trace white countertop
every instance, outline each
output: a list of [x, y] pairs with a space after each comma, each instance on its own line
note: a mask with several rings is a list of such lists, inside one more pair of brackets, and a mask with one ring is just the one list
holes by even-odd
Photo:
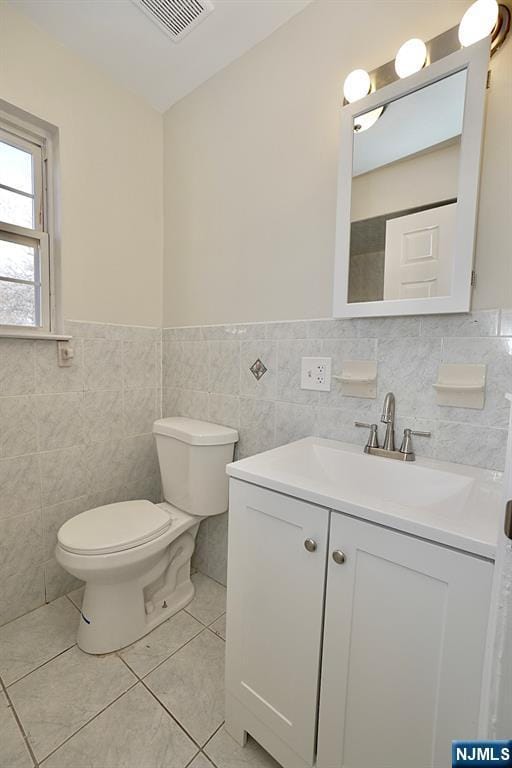
[[360, 446], [314, 437], [310, 437], [230, 464], [226, 468], [229, 476], [322, 506], [489, 559], [495, 559], [498, 530], [503, 518], [502, 499], [503, 473], [466, 466], [419, 458], [414, 462], [402, 462], [364, 454]]

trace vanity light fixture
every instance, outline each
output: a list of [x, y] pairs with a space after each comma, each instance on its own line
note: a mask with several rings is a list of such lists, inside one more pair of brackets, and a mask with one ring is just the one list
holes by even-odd
[[367, 71], [362, 69], [355, 69], [345, 78], [343, 89], [344, 97], [348, 103], [352, 103], [366, 96], [370, 92], [371, 86], [371, 82], [370, 77]]
[[[499, 50], [507, 38], [512, 25], [512, 11], [505, 3], [499, 3], [495, 0], [476, 0], [467, 10], [458, 26], [452, 27], [426, 43], [418, 38], [413, 38], [405, 42], [400, 48], [394, 61], [387, 62], [370, 73], [362, 69], [353, 70], [345, 79], [343, 90], [345, 98], [345, 105], [355, 102], [395, 81], [412, 75], [420, 71], [426, 64], [430, 65], [462, 48], [469, 47], [490, 35], [490, 53], [491, 57]], [[365, 131], [372, 126], [380, 116], [376, 113], [370, 117], [370, 111], [363, 120], [358, 118], [354, 123], [354, 132]]]
[[498, 20], [499, 12], [499, 7], [496, 0], [476, 0], [469, 8], [464, 15], [460, 23], [458, 35], [460, 43], [463, 47], [467, 47], [475, 43], [491, 34], [495, 28]]
[[381, 116], [385, 109], [385, 105], [375, 109], [354, 118], [354, 133], [360, 133], [366, 131], [374, 125]]
[[403, 44], [400, 48], [395, 59], [395, 71], [400, 78], [405, 78], [419, 71], [424, 67], [427, 57], [427, 47], [423, 40], [416, 38], [412, 38]]

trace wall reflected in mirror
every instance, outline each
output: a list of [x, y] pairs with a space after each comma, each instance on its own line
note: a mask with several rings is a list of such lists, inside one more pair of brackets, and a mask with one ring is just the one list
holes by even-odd
[[466, 91], [466, 69], [452, 75], [376, 109], [354, 118], [353, 165], [351, 199], [351, 228], [348, 303], [450, 296], [455, 245], [460, 153]]

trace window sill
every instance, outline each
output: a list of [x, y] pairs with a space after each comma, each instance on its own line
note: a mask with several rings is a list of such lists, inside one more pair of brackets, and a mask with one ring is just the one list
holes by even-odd
[[44, 333], [33, 331], [2, 331], [0, 328], [0, 339], [4, 338], [27, 339], [33, 340], [36, 339], [43, 340], [66, 341], [72, 340], [72, 336], [68, 335], [53, 333]]

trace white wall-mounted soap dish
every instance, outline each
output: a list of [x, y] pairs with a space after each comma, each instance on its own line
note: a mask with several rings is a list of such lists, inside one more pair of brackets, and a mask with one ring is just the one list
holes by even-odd
[[333, 375], [332, 378], [340, 382], [343, 396], [371, 399], [376, 399], [377, 371], [377, 363], [374, 361], [344, 361], [341, 375]]
[[437, 405], [442, 406], [450, 406], [464, 408], [483, 409], [485, 400], [486, 364], [440, 364], [438, 381], [433, 385], [437, 393]]

